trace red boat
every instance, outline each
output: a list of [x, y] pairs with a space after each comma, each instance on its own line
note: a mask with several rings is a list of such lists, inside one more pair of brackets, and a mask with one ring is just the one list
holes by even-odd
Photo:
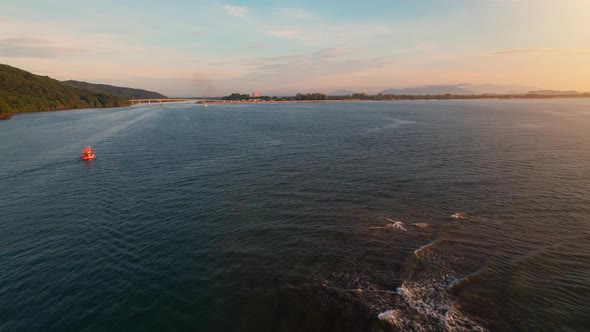
[[95, 158], [95, 155], [90, 146], [86, 147], [87, 148], [82, 149], [82, 154], [81, 158], [84, 160], [91, 160]]

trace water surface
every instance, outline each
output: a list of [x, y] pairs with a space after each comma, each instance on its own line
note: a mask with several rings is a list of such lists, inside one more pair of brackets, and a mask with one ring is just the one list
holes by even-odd
[[[590, 100], [584, 100], [475, 101], [247, 104], [202, 106], [191, 104], [20, 114], [0, 123], [0, 244], [0, 330], [197, 330], [201, 331], [454, 330], [531, 331], [590, 330]], [[98, 157], [90, 163], [79, 160], [80, 149], [91, 144]]]

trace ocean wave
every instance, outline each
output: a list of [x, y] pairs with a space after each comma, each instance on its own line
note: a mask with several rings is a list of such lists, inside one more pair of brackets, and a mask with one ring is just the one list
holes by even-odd
[[435, 246], [443, 240], [440, 239], [438, 239], [434, 241], [424, 245], [414, 251], [415, 256], [419, 258], [424, 255], [430, 250], [432, 250], [431, 248]]
[[368, 228], [371, 229], [398, 229], [404, 231], [408, 232], [407, 231], [406, 227], [404, 226], [405, 224], [401, 221], [395, 221], [389, 218], [385, 218], [385, 220], [390, 221], [389, 223], [384, 226], [370, 227]]
[[378, 314], [378, 319], [388, 323], [397, 328], [404, 331], [410, 330], [425, 331], [439, 330], [446, 331], [486, 331], [488, 330], [476, 322], [460, 310], [457, 304], [448, 293], [448, 289], [457, 282], [456, 278], [449, 274], [441, 274], [443, 275], [410, 281], [404, 281], [397, 291], [399, 296], [396, 309], [388, 310]]
[[464, 219], [468, 219], [470, 217], [467, 214], [459, 212], [451, 215], [450, 218], [460, 220]]
[[398, 331], [487, 331], [487, 329], [465, 313], [459, 309], [459, 305], [453, 297], [451, 292], [454, 286], [461, 282], [462, 278], [452, 267], [456, 255], [449, 249], [450, 243], [443, 238], [439, 238], [414, 250], [414, 255], [409, 261], [405, 272], [406, 276], [396, 291], [398, 295], [395, 306], [381, 312], [376, 316], [379, 320], [388, 324]]

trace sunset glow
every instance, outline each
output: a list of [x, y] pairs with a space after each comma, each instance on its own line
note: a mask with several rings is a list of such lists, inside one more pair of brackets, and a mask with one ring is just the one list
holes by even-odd
[[108, 1], [83, 5], [78, 1], [57, 1], [49, 3], [9, 0], [3, 3], [0, 15], [0, 62], [62, 80], [70, 79], [150, 89], [172, 96], [217, 96], [236, 91], [244, 92], [259, 91], [271, 95], [316, 91], [329, 92], [340, 89], [373, 93], [386, 89], [423, 85], [452, 84], [519, 86], [523, 88], [590, 91], [590, 2], [583, 0], [444, 0], [341, 2], [337, 4], [328, 1], [270, 2], [206, 2]]

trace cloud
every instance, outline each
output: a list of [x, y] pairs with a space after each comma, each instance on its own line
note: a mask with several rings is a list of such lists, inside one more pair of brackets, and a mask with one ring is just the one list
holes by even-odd
[[277, 30], [267, 31], [266, 34], [272, 36], [288, 39], [299, 39], [300, 37], [296, 30], [291, 30], [285, 29], [287, 30]]
[[387, 57], [360, 57], [358, 53], [337, 48], [326, 48], [311, 52], [269, 57], [261, 57], [253, 59], [242, 60], [236, 63], [250, 68], [248, 72], [241, 76], [240, 80], [260, 80], [260, 82], [274, 82], [288, 77], [292, 80], [299, 80], [304, 81], [318, 79], [322, 79], [336, 75], [340, 75], [344, 72], [350, 74], [376, 68], [380, 68], [395, 63], [394, 59]]
[[472, 2], [478, 3], [476, 2], [483, 3], [521, 3], [528, 2], [528, 0], [469, 0]]
[[238, 17], [243, 18], [247, 17], [249, 13], [249, 8], [244, 6], [243, 6], [224, 5], [223, 8], [228, 14], [234, 16]]
[[453, 60], [471, 58], [479, 58], [483, 59], [498, 56], [506, 56], [533, 55], [538, 57], [543, 56], [573, 56], [590, 55], [590, 49], [560, 48], [515, 48], [513, 49], [508, 49], [485, 51], [486, 50], [468, 52], [450, 53], [436, 53], [420, 55], [420, 58], [425, 59]]
[[45, 40], [37, 38], [25, 37], [20, 37], [18, 38], [8, 38], [1, 41], [0, 42], [19, 46], [26, 46], [44, 44], [48, 44]]
[[490, 51], [489, 54], [496, 55], [506, 55], [529, 54], [534, 54], [532, 53], [541, 54], [568, 55], [590, 54], [590, 50], [575, 49], [557, 48], [518, 48], [514, 49], [506, 49], [502, 50]]
[[390, 24], [369, 22], [351, 23], [338, 23], [314, 20], [301, 24], [284, 26], [278, 25], [265, 27], [263, 32], [267, 35], [285, 39], [302, 41], [318, 45], [330, 43], [336, 40], [346, 40], [350, 42], [354, 42], [360, 40], [368, 40], [372, 38], [379, 37], [384, 38], [402, 33], [407, 30]]
[[310, 56], [313, 59], [320, 59], [333, 58], [342, 56], [354, 53], [351, 51], [345, 51], [341, 49], [337, 48], [326, 48], [311, 53]]
[[314, 18], [316, 14], [308, 11], [290, 8], [282, 8], [280, 9], [279, 10], [279, 14], [287, 17], [297, 19], [301, 19], [301, 20]]
[[[281, 64], [293, 62], [310, 62], [318, 60], [335, 59], [333, 58], [343, 57], [346, 55], [352, 54], [355, 52], [342, 50], [338, 48], [326, 48], [307, 53], [298, 53], [286, 55], [268, 57], [261, 57], [253, 59], [239, 60], [230, 63], [254, 67], [260, 67], [271, 66], [275, 64]], [[224, 65], [228, 63], [216, 63], [213, 65]]]
[[508, 54], [515, 54], [536, 53], [562, 53], [564, 49], [550, 48], [520, 48], [516, 49], [508, 49], [491, 51], [488, 53], [497, 55]]
[[21, 58], [54, 58], [68, 56], [74, 56], [84, 54], [88, 52], [88, 50], [84, 49], [53, 46], [47, 41], [41, 39], [24, 37], [22, 38], [11, 38], [0, 40], [0, 57]]
[[253, 49], [261, 49], [268, 48], [268, 45], [262, 44], [248, 44], [244, 46], [244, 48]]

